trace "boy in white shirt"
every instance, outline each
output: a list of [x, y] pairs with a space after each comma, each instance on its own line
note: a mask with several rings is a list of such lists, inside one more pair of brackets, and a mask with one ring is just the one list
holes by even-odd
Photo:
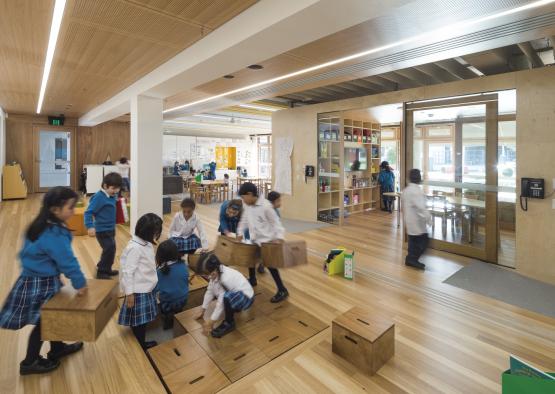
[[[208, 241], [199, 217], [194, 212], [196, 205], [195, 201], [190, 198], [185, 198], [181, 204], [182, 211], [176, 214], [173, 219], [169, 231], [171, 240], [176, 244], [181, 255], [188, 254], [194, 254], [197, 249], [208, 250]], [[198, 237], [195, 233], [195, 229], [198, 233]]]
[[[222, 264], [214, 253], [202, 254], [198, 264], [197, 271], [207, 273], [210, 279], [207, 290], [205, 294], [201, 313], [195, 318], [202, 319], [210, 303], [216, 299], [216, 305], [214, 310], [210, 317], [204, 323], [205, 330], [210, 331], [212, 336], [216, 338], [220, 338], [235, 329], [234, 313], [250, 308], [254, 300], [254, 292], [252, 287], [244, 276], [239, 272]], [[222, 323], [216, 328], [213, 327], [214, 323], [222, 318], [223, 314], [225, 317]]]
[[130, 168], [130, 164], [127, 158], [126, 157], [122, 157], [119, 161], [116, 162], [116, 166], [117, 166], [123, 181], [123, 191], [130, 193], [130, 180], [129, 176]]
[[429, 240], [428, 238], [427, 225], [431, 221], [431, 216], [426, 205], [426, 197], [423, 191], [419, 186], [421, 182], [421, 174], [419, 169], [412, 169], [409, 173], [409, 184], [403, 191], [401, 197], [403, 209], [405, 226], [408, 236], [408, 254], [405, 260], [405, 265], [424, 270], [426, 265], [422, 263], [418, 260], [427, 248]]
[[[241, 217], [236, 234], [238, 239], [242, 239], [245, 230], [249, 229], [250, 240], [259, 246], [263, 243], [272, 242], [280, 243], [284, 241], [285, 230], [282, 225], [278, 216], [272, 204], [264, 198], [258, 196], [258, 191], [254, 183], [246, 182], [240, 188], [238, 193], [244, 203], [244, 211]], [[271, 302], [276, 303], [280, 302], [286, 299], [289, 295], [288, 291], [285, 287], [280, 276], [278, 269], [272, 268], [268, 268], [271, 274], [277, 287], [277, 293], [272, 297]], [[249, 268], [249, 281], [252, 286], [256, 286], [257, 284], [255, 268]]]

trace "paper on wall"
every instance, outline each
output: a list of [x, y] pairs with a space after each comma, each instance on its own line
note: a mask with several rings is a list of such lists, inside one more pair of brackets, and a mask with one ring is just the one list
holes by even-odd
[[286, 138], [276, 138], [274, 145], [274, 153], [276, 156], [276, 162], [274, 186], [275, 190], [283, 194], [292, 195], [292, 170], [291, 157], [293, 149], [293, 140], [290, 136]]

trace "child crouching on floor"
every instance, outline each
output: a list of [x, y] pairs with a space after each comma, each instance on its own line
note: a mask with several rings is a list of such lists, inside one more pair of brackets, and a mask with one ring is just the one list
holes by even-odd
[[[206, 320], [204, 326], [206, 331], [210, 330], [212, 336], [216, 338], [220, 338], [235, 329], [234, 313], [250, 308], [254, 300], [254, 291], [248, 280], [239, 272], [222, 264], [216, 255], [212, 253], [208, 253], [202, 255], [198, 263], [197, 272], [202, 272], [209, 275], [209, 282], [207, 290], [205, 294], [201, 313], [195, 318], [202, 319], [207, 308], [212, 301], [216, 299], [216, 306], [210, 318]], [[225, 319], [218, 327], [213, 328], [214, 323], [221, 319], [223, 313]]]
[[[169, 231], [171, 240], [176, 244], [181, 255], [188, 254], [194, 254], [197, 249], [207, 250], [208, 246], [208, 241], [199, 217], [195, 213], [196, 204], [194, 200], [190, 198], [185, 198], [181, 204], [182, 211], [176, 214], [173, 219]], [[196, 228], [198, 236], [194, 233]]]
[[174, 242], [169, 239], [159, 244], [156, 254], [156, 258], [158, 282], [156, 289], [159, 294], [160, 308], [163, 318], [163, 329], [169, 329], [173, 327], [173, 319], [175, 314], [181, 312], [187, 303], [189, 288], [189, 272], [188, 267], [180, 257], [178, 249]]
[[146, 342], [146, 327], [149, 322], [155, 320], [157, 313], [156, 299], [153, 291], [158, 282], [153, 244], [159, 239], [162, 231], [162, 219], [155, 214], [149, 213], [144, 215], [137, 221], [134, 235], [120, 257], [121, 274], [120, 279], [120, 286], [125, 295], [125, 300], [121, 308], [118, 320], [118, 324], [132, 327], [132, 331], [143, 349], [147, 349], [157, 345], [155, 341]]

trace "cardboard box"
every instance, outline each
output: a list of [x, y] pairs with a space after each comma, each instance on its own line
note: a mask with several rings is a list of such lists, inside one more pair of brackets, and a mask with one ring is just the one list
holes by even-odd
[[254, 267], [260, 260], [260, 249], [257, 245], [251, 244], [247, 244], [232, 238], [220, 235], [214, 252], [223, 264], [237, 266]]
[[306, 241], [300, 240], [302, 241], [288, 241], [281, 243], [262, 243], [262, 260], [265, 266], [271, 268], [284, 268], [307, 264], [307, 250]]
[[66, 286], [43, 306], [41, 310], [41, 340], [56, 341], [95, 341], [113, 315], [117, 308], [118, 282], [111, 280], [103, 280], [87, 279], [88, 292], [85, 296], [79, 297], [75, 289], [70, 286]]
[[394, 354], [394, 324], [386, 319], [380, 318], [370, 312], [358, 307], [356, 306], [332, 321], [332, 351], [351, 363], [369, 375], [374, 375]]

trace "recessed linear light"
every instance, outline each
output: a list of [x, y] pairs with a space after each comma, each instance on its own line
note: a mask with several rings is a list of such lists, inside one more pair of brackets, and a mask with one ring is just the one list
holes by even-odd
[[37, 107], [37, 115], [41, 112], [42, 105], [50, 72], [57, 41], [66, 3], [66, 0], [56, 0], [53, 15], [49, 38], [45, 62]]
[[250, 65], [246, 68], [253, 70], [259, 70], [265, 68], [261, 65], [255, 64], [251, 65]]
[[228, 74], [229, 75], [224, 75], [223, 78], [228, 79], [233, 79], [234, 77], [234, 75]]
[[494, 14], [482, 17], [472, 20], [449, 25], [442, 28], [401, 40], [388, 44], [343, 57], [276, 77], [219, 94], [164, 110], [163, 113], [171, 112], [207, 102], [269, 84], [301, 75], [335, 65], [383, 51], [421, 40], [421, 39], [435, 36], [440, 37], [458, 29], [478, 24], [486, 21], [495, 19], [546, 5], [555, 2], [555, 0], [540, 0], [521, 6], [517, 7]]
[[252, 109], [264, 111], [269, 111], [274, 112], [280, 110], [281, 108], [272, 107], [268, 106], [259, 105], [249, 104], [240, 104], [239, 107]]

